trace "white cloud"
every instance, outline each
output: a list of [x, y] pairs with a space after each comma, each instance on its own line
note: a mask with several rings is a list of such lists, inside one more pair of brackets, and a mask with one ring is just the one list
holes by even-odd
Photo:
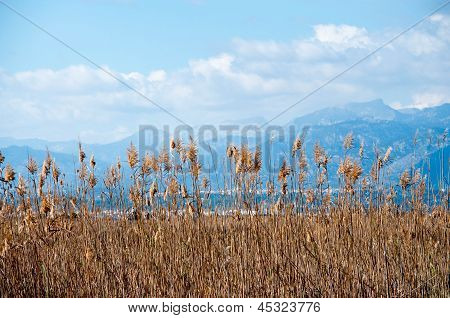
[[237, 38], [233, 40], [234, 47], [237, 53], [242, 56], [263, 56], [269, 58], [278, 58], [286, 55], [290, 48], [289, 45], [282, 43], [274, 41], [265, 41], [245, 40]]
[[414, 94], [412, 98], [414, 103], [410, 106], [422, 109], [428, 107], [438, 105], [450, 100], [449, 96], [445, 94], [437, 93], [422, 93], [418, 94]]
[[151, 72], [148, 77], [148, 80], [151, 82], [160, 82], [165, 80], [167, 76], [167, 73], [163, 70], [158, 70]]
[[14, 83], [19, 85], [24, 88], [36, 91], [48, 91], [52, 92], [59, 91], [80, 91], [86, 89], [92, 89], [93, 87], [97, 89], [105, 88], [117, 83], [114, 79], [101, 70], [93, 69], [84, 65], [74, 65], [60, 70], [40, 69], [32, 71], [20, 72], [13, 75], [11, 79]]
[[[234, 39], [230, 51], [206, 58], [189, 60], [184, 68], [172, 71], [160, 69], [122, 73], [109, 69], [114, 75], [188, 123], [194, 124], [230, 122], [238, 118], [264, 117], [268, 119], [323, 84], [392, 36], [398, 30], [386, 30], [382, 33], [369, 33], [366, 29], [347, 25], [323, 25], [314, 26], [314, 36], [284, 42]], [[57, 70], [45, 69], [33, 70], [11, 74], [0, 70], [0, 107], [3, 118], [7, 118], [0, 127], [0, 135], [12, 135], [19, 137], [35, 136], [50, 139], [72, 139], [81, 136], [89, 141], [102, 142], [114, 140], [137, 130], [139, 124], [176, 123], [176, 121], [143, 98], [125, 87], [103, 71], [83, 65], [76, 65]], [[426, 107], [449, 101], [450, 79], [447, 74], [450, 67], [448, 29], [450, 18], [444, 15], [436, 15], [416, 29], [412, 30], [388, 47], [344, 75], [280, 118], [280, 123], [287, 123], [292, 118], [319, 108], [359, 100], [381, 98], [397, 107], [412, 105], [416, 107]]]
[[215, 74], [224, 75], [229, 75], [231, 72], [231, 66], [234, 60], [234, 57], [228, 54], [222, 54], [222, 55], [210, 58], [205, 60], [203, 59], [197, 60], [193, 60], [189, 62], [190, 67], [194, 76], [199, 75], [203, 76], [208, 78]]
[[402, 40], [410, 52], [417, 56], [425, 54], [431, 54], [429, 53], [439, 52], [445, 48], [445, 43], [440, 39], [435, 36], [429, 34], [424, 32], [419, 31], [415, 31], [408, 36], [403, 39]]
[[449, 42], [450, 42], [450, 17], [447, 15], [440, 14], [436, 14], [432, 16], [431, 16], [430, 20], [436, 25], [438, 26], [437, 32], [437, 36], [443, 40]]
[[321, 42], [329, 45], [337, 50], [344, 50], [350, 48], [365, 48], [369, 46], [371, 42], [369, 38], [367, 30], [364, 28], [359, 28], [354, 26], [346, 25], [321, 24], [314, 26], [315, 36], [316, 39]]

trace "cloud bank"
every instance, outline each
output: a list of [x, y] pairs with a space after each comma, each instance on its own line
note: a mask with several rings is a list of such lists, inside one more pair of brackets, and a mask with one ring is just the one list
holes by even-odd
[[[188, 60], [184, 68], [172, 71], [162, 69], [121, 73], [105, 66], [113, 74], [191, 125], [218, 124], [225, 122], [242, 122], [249, 118], [269, 119], [376, 48], [401, 30], [385, 30], [381, 32], [370, 32], [364, 28], [350, 25], [321, 24], [313, 26], [311, 36], [286, 42], [253, 40], [237, 38], [232, 40], [230, 50], [209, 58]], [[119, 139], [137, 131], [139, 124], [178, 124], [175, 120], [100, 70], [87, 65], [74, 65], [61, 69], [38, 69], [25, 72], [9, 73], [0, 70], [0, 107], [3, 115], [0, 136], [37, 137], [56, 140], [80, 138], [89, 142], [107, 142]], [[381, 97], [388, 103], [397, 107], [427, 107], [450, 100], [448, 71], [450, 67], [450, 17], [445, 15], [434, 16], [337, 80], [280, 118], [280, 123], [286, 123], [293, 118], [320, 108], [353, 101], [362, 101]]]

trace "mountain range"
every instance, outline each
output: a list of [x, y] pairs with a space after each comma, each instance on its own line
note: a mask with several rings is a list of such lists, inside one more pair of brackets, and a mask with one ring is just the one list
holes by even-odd
[[[357, 158], [360, 143], [364, 143], [366, 158], [363, 162], [363, 169], [367, 172], [371, 165], [376, 152], [383, 154], [389, 146], [393, 148], [390, 170], [394, 177], [406, 168], [415, 165], [423, 165], [427, 162], [434, 162], [438, 156], [445, 164], [435, 168], [443, 170], [444, 177], [448, 174], [448, 158], [449, 150], [448, 141], [442, 138], [450, 123], [450, 103], [424, 109], [410, 108], [397, 110], [387, 105], [380, 99], [371, 101], [327, 107], [292, 120], [283, 131], [291, 137], [283, 140], [275, 140], [266, 134], [258, 141], [262, 144], [263, 154], [267, 157], [270, 150], [271, 161], [277, 165], [284, 157], [288, 157], [293, 138], [307, 128], [307, 132], [304, 140], [308, 157], [312, 165], [312, 150], [315, 143], [319, 142], [332, 157], [330, 165], [331, 179], [335, 179], [337, 167], [343, 154], [342, 141], [350, 131], [355, 139], [355, 148], [348, 153]], [[10, 163], [21, 173], [25, 173], [25, 166], [29, 155], [41, 162], [49, 151], [63, 171], [68, 175], [73, 174], [78, 155], [78, 141], [51, 142], [39, 139], [16, 139], [8, 137], [0, 137], [0, 151], [6, 156], [6, 161]], [[126, 149], [130, 143], [139, 144], [139, 132], [119, 141], [106, 144], [86, 144], [82, 146], [88, 155], [94, 154], [100, 171], [119, 158], [126, 158]], [[205, 158], [204, 167], [212, 167], [213, 163], [207, 158], [210, 151], [209, 146], [216, 152], [218, 158], [223, 158], [229, 140], [238, 145], [243, 137], [235, 134], [227, 139], [222, 135], [215, 141], [211, 140], [207, 147], [200, 147], [200, 152]], [[215, 166], [219, 174], [223, 171], [222, 161], [218, 160]], [[256, 138], [248, 137], [249, 144], [255, 146]], [[435, 172], [430, 173], [431, 177], [443, 174]], [[288, 134], [294, 129], [294, 133]], [[413, 142], [414, 137], [417, 142]]]

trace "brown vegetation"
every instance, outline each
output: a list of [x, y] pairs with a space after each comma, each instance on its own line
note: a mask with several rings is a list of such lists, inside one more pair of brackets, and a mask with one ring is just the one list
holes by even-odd
[[[87, 163], [85, 153], [80, 145], [77, 185], [68, 184], [50, 154], [43, 163], [40, 173], [36, 162], [30, 157], [27, 167], [28, 177], [18, 176], [0, 153], [0, 296], [5, 297], [449, 297], [449, 230], [448, 195], [435, 200], [432, 206], [424, 204], [425, 178], [413, 167], [404, 171], [398, 182], [401, 199], [399, 204], [396, 191], [385, 181], [385, 171], [392, 149], [376, 157], [368, 175], [364, 175], [361, 166], [365, 146], [359, 148], [360, 159], [351, 158], [347, 151], [355, 145], [350, 133], [342, 142], [345, 153], [338, 170], [341, 188], [334, 194], [329, 185], [329, 154], [317, 143], [314, 148], [314, 166], [308, 169], [302, 138], [297, 138], [292, 148], [291, 158], [287, 158], [280, 167], [277, 180], [271, 175], [263, 188], [261, 174], [261, 152], [257, 147], [253, 152], [247, 147], [229, 146], [226, 152], [229, 170], [221, 194], [229, 198], [214, 205], [210, 199], [212, 189], [210, 176], [202, 175], [197, 146], [192, 139], [186, 146], [179, 140], [172, 140], [169, 149], [139, 157], [136, 148], [131, 144], [127, 151], [127, 159], [131, 174], [131, 186], [124, 183], [124, 170], [120, 161], [108, 168], [103, 179], [98, 177], [94, 157]], [[307, 173], [315, 175], [315, 183], [307, 185]], [[101, 182], [102, 192], [98, 198], [95, 191]]]

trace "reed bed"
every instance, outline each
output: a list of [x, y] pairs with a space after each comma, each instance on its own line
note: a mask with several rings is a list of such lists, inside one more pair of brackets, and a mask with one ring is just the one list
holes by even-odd
[[[411, 166], [402, 173], [396, 184], [390, 183], [386, 176], [392, 149], [374, 157], [372, 169], [365, 174], [361, 167], [365, 147], [360, 144], [359, 157], [353, 158], [348, 153], [354, 146], [354, 138], [350, 133], [343, 141], [344, 155], [339, 164], [339, 189], [332, 191], [329, 181], [329, 154], [317, 143], [314, 148], [312, 165], [308, 164], [301, 136], [294, 142], [290, 156], [280, 166], [278, 175], [269, 175], [263, 185], [261, 155], [259, 148], [229, 146], [226, 155], [228, 173], [224, 175], [224, 187], [218, 191], [229, 199], [212, 204], [212, 176], [203, 174], [196, 144], [192, 139], [185, 145], [179, 140], [171, 140], [170, 149], [162, 149], [159, 154], [146, 154], [140, 158], [133, 144], [127, 149], [127, 164], [131, 174], [127, 176], [120, 160], [107, 169], [103, 177], [97, 172], [95, 158], [88, 160], [80, 144], [76, 184], [67, 182], [50, 154], [40, 167], [31, 157], [27, 164], [28, 176], [18, 176], [0, 153], [0, 296], [5, 297], [450, 297], [448, 187], [441, 186], [433, 193], [423, 172]], [[115, 211], [114, 216], [105, 212]]]

